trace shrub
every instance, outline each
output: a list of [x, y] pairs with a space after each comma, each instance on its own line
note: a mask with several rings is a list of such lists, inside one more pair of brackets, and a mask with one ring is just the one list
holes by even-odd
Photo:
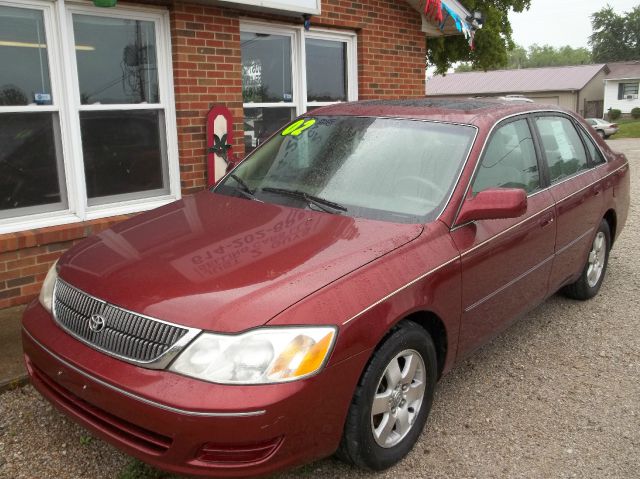
[[621, 110], [617, 109], [610, 109], [608, 114], [609, 118], [610, 121], [614, 121], [621, 117]]
[[631, 110], [631, 114], [632, 118], [636, 119], [640, 119], [640, 107], [636, 107]]

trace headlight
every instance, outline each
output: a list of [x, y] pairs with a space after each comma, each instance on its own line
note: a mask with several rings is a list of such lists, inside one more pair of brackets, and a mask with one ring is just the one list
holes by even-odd
[[48, 312], [52, 313], [53, 297], [54, 287], [58, 276], [56, 266], [57, 268], [57, 260], [51, 267], [48, 272], [44, 280], [39, 296], [39, 300], [42, 305]]
[[227, 335], [203, 333], [181, 353], [171, 366], [170, 370], [182, 374], [207, 381], [226, 384], [261, 384], [287, 382], [307, 377], [319, 371], [324, 365], [334, 344], [337, 330], [333, 327], [294, 327], [282, 328], [268, 327], [237, 335]]

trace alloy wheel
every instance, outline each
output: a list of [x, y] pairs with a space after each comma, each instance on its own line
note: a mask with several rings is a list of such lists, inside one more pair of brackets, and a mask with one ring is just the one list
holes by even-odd
[[604, 268], [606, 257], [606, 238], [603, 232], [599, 231], [593, 241], [592, 249], [589, 254], [588, 262], [587, 277], [588, 286], [592, 288], [596, 286], [602, 275]]
[[388, 364], [379, 382], [373, 401], [371, 413], [371, 425], [373, 436], [377, 444], [384, 448], [392, 448], [402, 441], [412, 428], [423, 402], [426, 385], [426, 370], [424, 361], [421, 355], [415, 350], [404, 350], [395, 356]]

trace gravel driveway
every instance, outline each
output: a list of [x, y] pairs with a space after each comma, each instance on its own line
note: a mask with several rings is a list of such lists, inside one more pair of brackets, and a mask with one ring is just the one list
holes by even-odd
[[[640, 140], [619, 140], [609, 142], [615, 149], [626, 152], [632, 164], [632, 206], [626, 228], [611, 255], [607, 277], [599, 296], [591, 301], [582, 303], [555, 296], [513, 326], [442, 380], [428, 424], [419, 442], [407, 459], [388, 471], [378, 474], [359, 472], [330, 458], [284, 475], [281, 479], [299, 477], [339, 478], [525, 477], [640, 478], [640, 290], [640, 258], [637, 247], [640, 237]], [[59, 414], [29, 386], [0, 395], [0, 478], [159, 478], [168, 476], [141, 465], [86, 432]]]

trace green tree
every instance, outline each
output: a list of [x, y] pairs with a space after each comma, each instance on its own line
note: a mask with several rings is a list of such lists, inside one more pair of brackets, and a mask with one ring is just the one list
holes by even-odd
[[638, 59], [640, 55], [640, 4], [630, 11], [619, 15], [611, 6], [607, 6], [592, 14], [591, 18], [593, 31], [589, 41], [592, 48], [593, 60], [598, 63], [632, 60]]
[[465, 38], [460, 35], [429, 39], [427, 46], [427, 64], [436, 66], [436, 72], [441, 74], [446, 72], [456, 62], [470, 62], [473, 69], [486, 70], [507, 66], [508, 56], [507, 52], [515, 47], [512, 37], [512, 28], [508, 18], [509, 11], [521, 12], [530, 7], [531, 0], [461, 0], [462, 4], [470, 11], [482, 11], [485, 21], [482, 29], [477, 31], [475, 37], [475, 49], [471, 50]]
[[508, 59], [506, 68], [510, 69], [514, 69], [527, 68], [528, 65], [529, 55], [526, 49], [523, 46], [517, 45], [515, 47], [507, 52]]
[[[592, 63], [591, 52], [585, 48], [573, 48], [569, 46], [565, 46], [557, 48], [549, 45], [541, 45], [533, 44], [528, 50], [523, 47], [518, 45], [507, 53], [507, 63], [503, 68], [510, 69], [531, 68], [538, 67], [561, 66], [587, 64]], [[465, 63], [456, 68], [456, 72], [471, 71], [475, 69], [471, 63]]]

